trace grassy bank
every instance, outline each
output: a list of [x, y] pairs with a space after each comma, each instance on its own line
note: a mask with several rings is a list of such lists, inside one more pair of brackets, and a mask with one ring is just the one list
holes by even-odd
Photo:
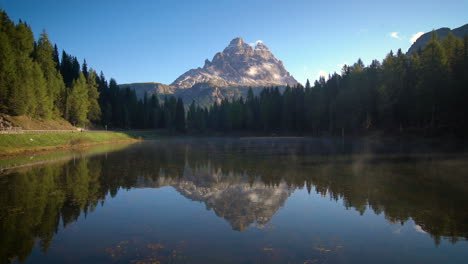
[[134, 141], [138, 140], [133, 136], [128, 134], [112, 132], [106, 133], [89, 133], [85, 132], [81, 133], [73, 133], [68, 133], [33, 134], [0, 134], [0, 157], [10, 156], [19, 154], [65, 148], [81, 147], [113, 142]]
[[44, 120], [33, 118], [26, 116], [12, 116], [4, 114], [0, 114], [0, 123], [3, 119], [6, 125], [7, 123], [15, 127], [20, 127], [25, 130], [76, 130], [76, 128], [67, 121], [61, 118], [52, 119], [48, 120]]
[[46, 163], [66, 161], [78, 157], [98, 155], [104, 153], [109, 153], [121, 150], [135, 143], [131, 141], [126, 141], [124, 142], [118, 142], [110, 144], [103, 144], [82, 148], [68, 148], [51, 151], [39, 152], [26, 155], [21, 155], [5, 156], [0, 158], [0, 178], [2, 171], [13, 169], [20, 169], [26, 167], [33, 166]]

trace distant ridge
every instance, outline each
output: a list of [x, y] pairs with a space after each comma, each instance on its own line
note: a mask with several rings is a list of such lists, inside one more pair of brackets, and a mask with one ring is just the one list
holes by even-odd
[[119, 88], [129, 87], [132, 89], [134, 89], [138, 98], [143, 98], [145, 93], [147, 93], [150, 95], [154, 93], [161, 94], [173, 94], [175, 90], [175, 87], [174, 87], [164, 84], [156, 82], [147, 82], [143, 83], [139, 83], [119, 84]]
[[[440, 28], [434, 31], [437, 33], [439, 39], [443, 39], [444, 38], [451, 32], [456, 36], [460, 38], [464, 38], [464, 36], [468, 34], [468, 24], [463, 25], [463, 26], [456, 28], [452, 30], [451, 29], [446, 27]], [[432, 31], [424, 34], [419, 37], [411, 46], [407, 51], [407, 55], [409, 55], [416, 51], [420, 48], [424, 48], [426, 44], [430, 41]]]

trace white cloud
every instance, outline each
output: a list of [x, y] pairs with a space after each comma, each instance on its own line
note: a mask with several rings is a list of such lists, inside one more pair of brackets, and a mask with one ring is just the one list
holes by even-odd
[[399, 32], [392, 32], [388, 35], [390, 35], [390, 37], [401, 40], [401, 37], [399, 36]]
[[419, 32], [415, 34], [410, 38], [410, 43], [413, 44], [420, 36], [424, 34], [424, 32]]
[[317, 79], [321, 77], [324, 77], [326, 79], [328, 75], [327, 72], [326, 72], [323, 70], [319, 70], [317, 77]]
[[249, 44], [251, 47], [255, 47], [257, 44], [262, 43], [264, 42], [262, 40], [258, 40], [253, 43], [249, 43]]

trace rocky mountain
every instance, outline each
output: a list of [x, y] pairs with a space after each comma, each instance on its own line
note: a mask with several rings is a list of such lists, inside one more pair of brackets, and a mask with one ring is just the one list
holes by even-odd
[[235, 38], [230, 43], [222, 52], [218, 52], [213, 58], [212, 61], [206, 60], [203, 68], [192, 69], [183, 74], [174, 81], [171, 85], [181, 89], [187, 89], [198, 83], [209, 83], [214, 86], [250, 86], [257, 87], [261, 86], [294, 85], [298, 83], [286, 70], [281, 60], [276, 59], [267, 46], [259, 41], [253, 49], [249, 44], [244, 42], [242, 38]]
[[[185, 104], [189, 104], [194, 100], [198, 105], [207, 106], [211, 105], [214, 103], [220, 103], [224, 99], [230, 99], [243, 97], [246, 98], [249, 88], [253, 88], [252, 89], [255, 95], [259, 94], [266, 86], [255, 87], [243, 86], [217, 86], [210, 83], [198, 83], [188, 89], [177, 89], [174, 95], [182, 98]], [[281, 92], [284, 90], [285, 86], [278, 86]]]
[[220, 87], [214, 86], [208, 83], [198, 83], [187, 89], [181, 89], [177, 90], [177, 96], [181, 97], [185, 104], [190, 104], [193, 100], [200, 105], [208, 106], [216, 103], [220, 104], [223, 99], [228, 98], [236, 98], [242, 95], [242, 94], [238, 89], [233, 87], [228, 89], [224, 87]]
[[190, 104], [193, 100], [200, 105], [207, 106], [225, 99], [239, 98], [241, 96], [246, 96], [250, 86], [256, 94], [265, 87], [278, 86], [281, 90], [287, 85], [293, 86], [298, 83], [285, 68], [282, 62], [276, 58], [265, 44], [259, 42], [253, 47], [244, 42], [242, 38], [235, 38], [230, 43], [222, 52], [218, 52], [211, 61], [206, 60], [203, 68], [192, 69], [186, 72], [179, 77], [170, 85], [166, 85], [159, 83], [143, 83], [121, 84], [120, 87], [129, 87], [135, 89], [138, 97], [142, 98], [145, 93], [156, 93], [163, 97], [168, 94], [181, 97], [185, 104]]
[[140, 83], [120, 84], [119, 86], [120, 88], [129, 87], [132, 89], [135, 89], [137, 97], [139, 98], [143, 98], [144, 94], [147, 93], [150, 95], [154, 93], [161, 94], [174, 94], [175, 90], [175, 87], [160, 83], [154, 82], [148, 82], [146, 83]]
[[[454, 29], [453, 30], [449, 28], [440, 28], [434, 31], [437, 33], [439, 39], [442, 39], [446, 37], [449, 33], [450, 32], [456, 36], [460, 38], [464, 38], [464, 36], [468, 34], [468, 24], [466, 24], [462, 26]], [[409, 55], [414, 52], [421, 48], [425, 47], [426, 43], [430, 41], [431, 37], [432, 31], [424, 34], [419, 37], [412, 45], [408, 50], [407, 55]]]

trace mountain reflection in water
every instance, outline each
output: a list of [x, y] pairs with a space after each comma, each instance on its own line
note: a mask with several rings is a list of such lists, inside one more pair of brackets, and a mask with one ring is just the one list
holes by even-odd
[[121, 189], [171, 187], [188, 199], [202, 203], [230, 224], [233, 230], [242, 232], [254, 225], [261, 228], [266, 225], [286, 202], [295, 190], [306, 188], [308, 192], [315, 192], [335, 200], [342, 200], [346, 209], [353, 208], [362, 215], [367, 210], [383, 215], [391, 223], [403, 223], [412, 219], [420, 232], [427, 232], [437, 244], [445, 237], [453, 243], [468, 239], [468, 184], [467, 180], [468, 156], [462, 151], [433, 150], [430, 146], [399, 145], [392, 144], [390, 148], [385, 143], [365, 141], [354, 142], [343, 145], [340, 141], [304, 139], [274, 140], [200, 139], [191, 140], [173, 139], [162, 142], [143, 142], [121, 151], [89, 157], [85, 155], [75, 159], [4, 172], [0, 179], [0, 264], [16, 258], [20, 261], [26, 260], [38, 238], [41, 250], [47, 251], [60, 225], [66, 227], [77, 220], [81, 214], [92, 214], [100, 204], [105, 207], [106, 198], [115, 197]]

